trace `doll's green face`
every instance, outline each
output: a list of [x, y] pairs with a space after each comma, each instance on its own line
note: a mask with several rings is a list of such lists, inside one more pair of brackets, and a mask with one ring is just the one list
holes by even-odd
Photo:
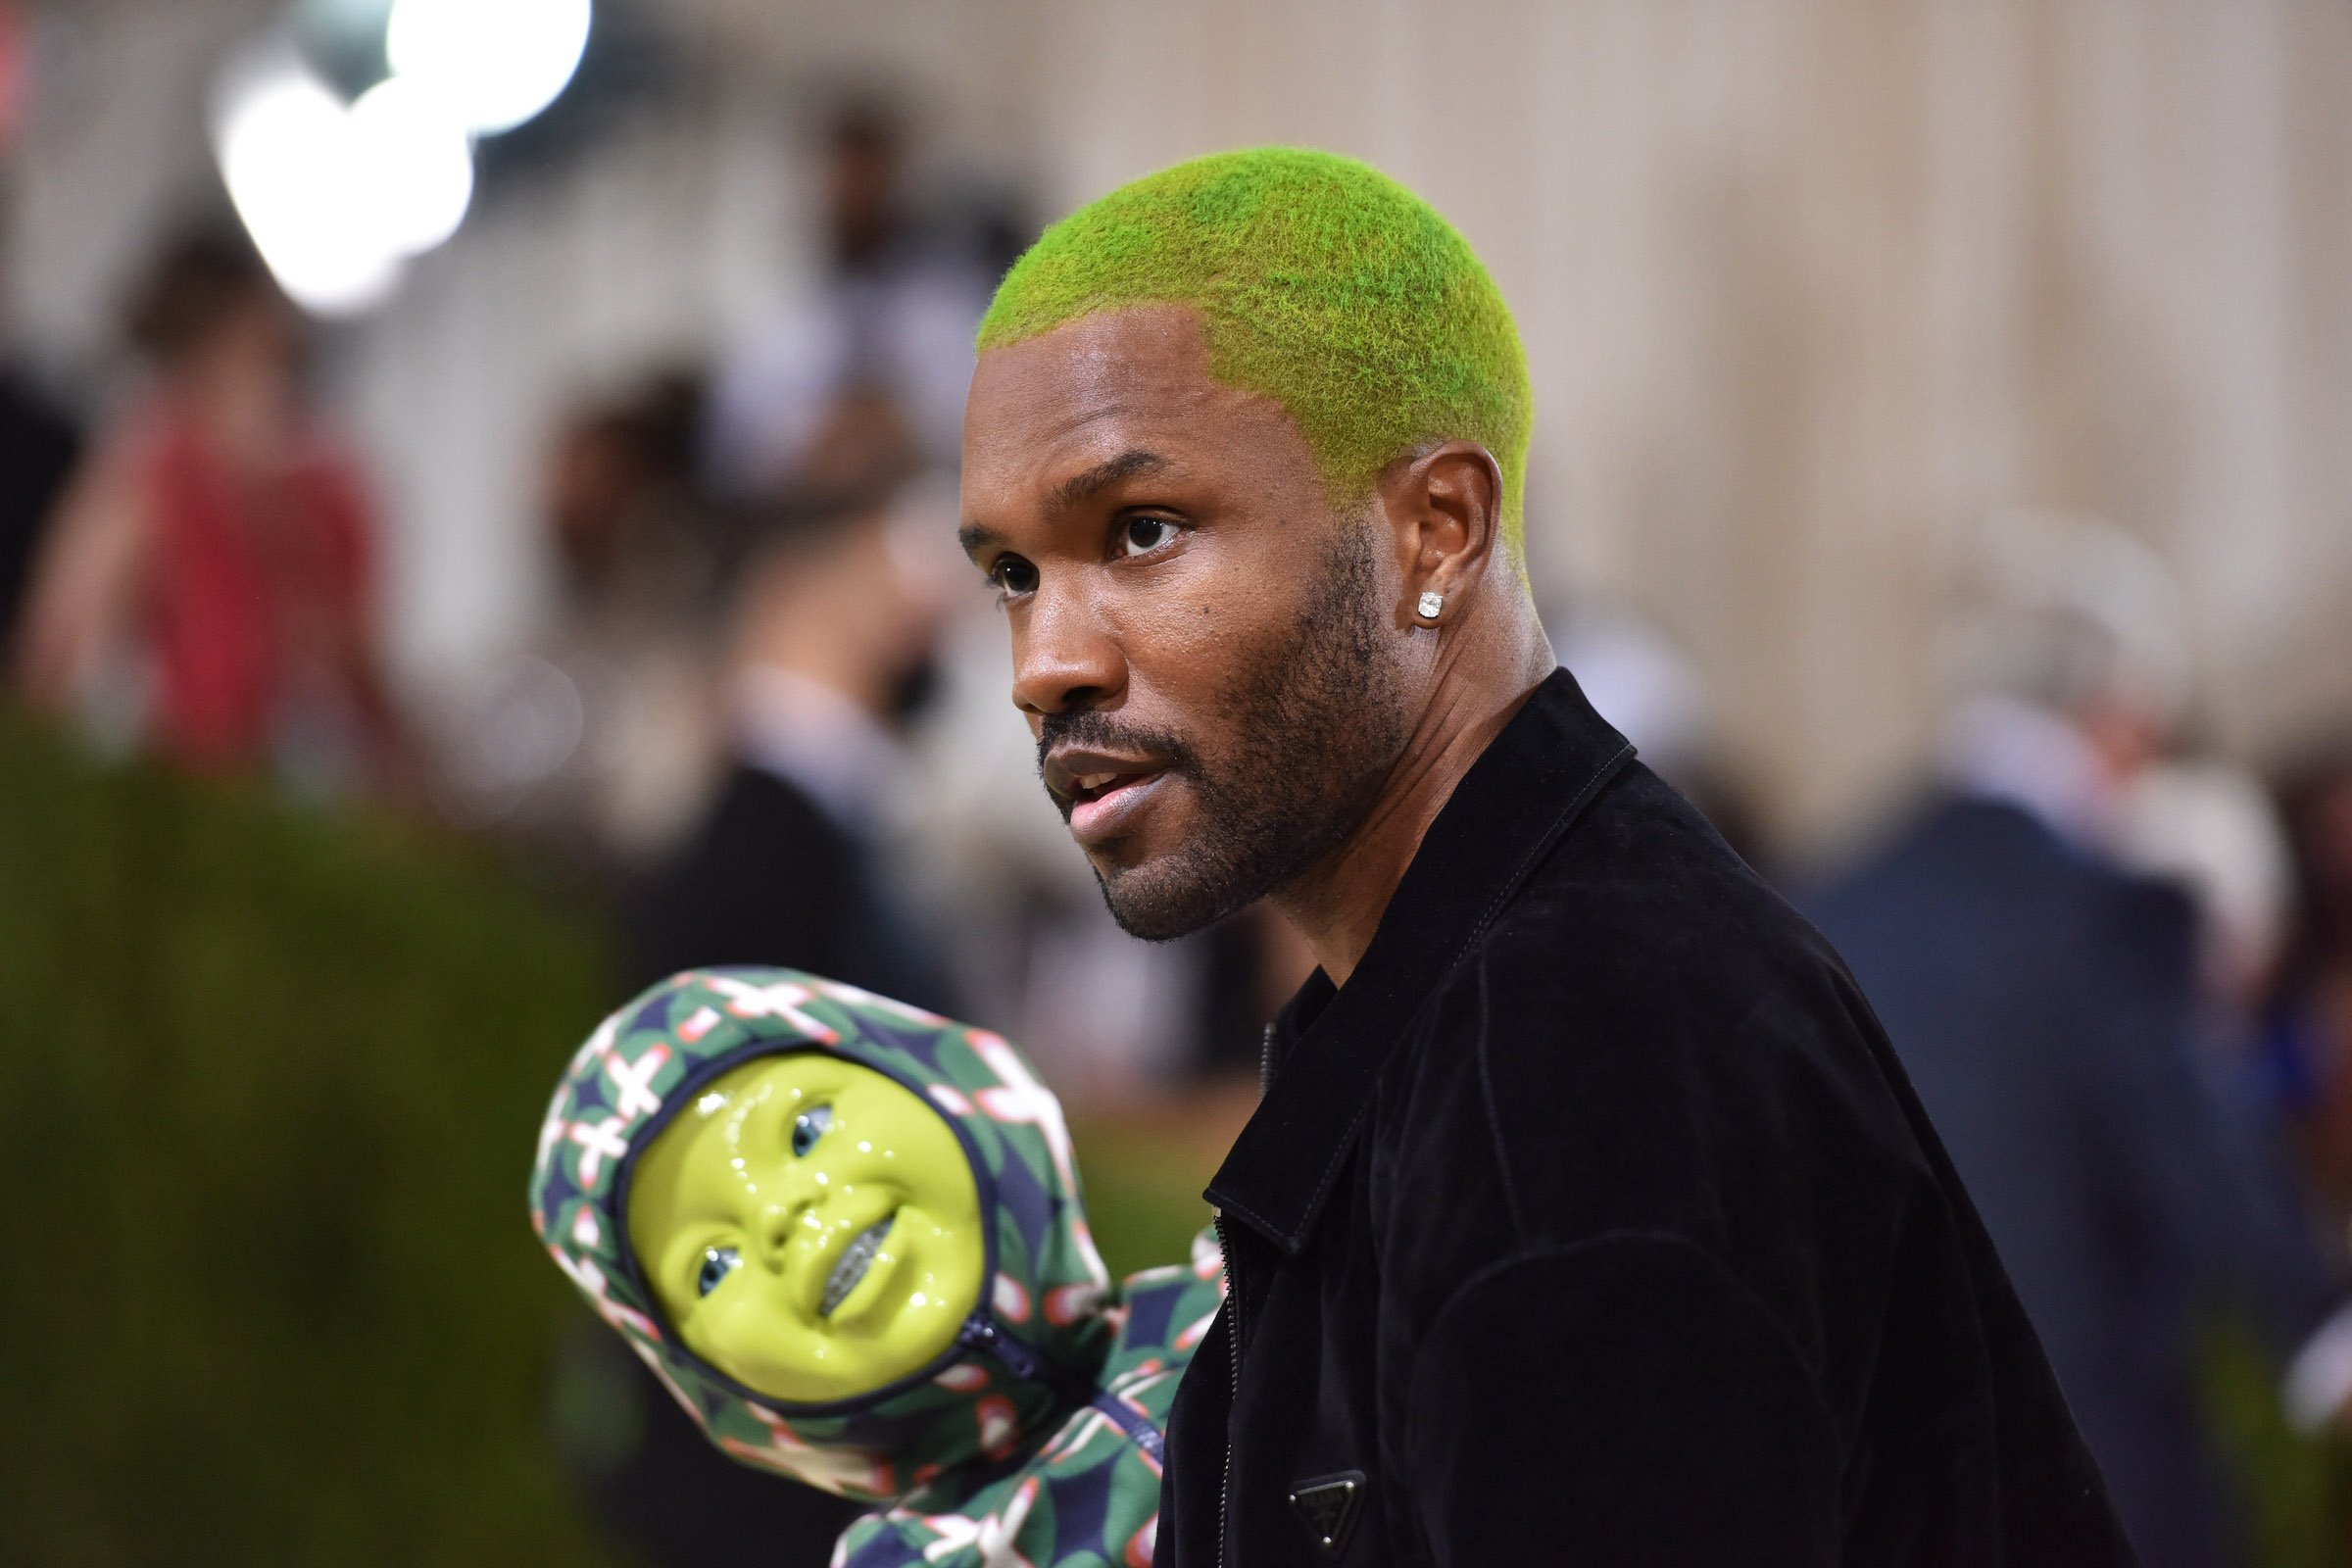
[[653, 1293], [689, 1349], [742, 1385], [784, 1402], [823, 1402], [859, 1396], [919, 1369], [945, 1351], [977, 1302], [986, 1259], [977, 1187], [961, 1145], [942, 1115], [911, 1091], [871, 1069], [819, 1051], [755, 1059], [714, 1079], [638, 1158], [628, 1203], [629, 1238]]

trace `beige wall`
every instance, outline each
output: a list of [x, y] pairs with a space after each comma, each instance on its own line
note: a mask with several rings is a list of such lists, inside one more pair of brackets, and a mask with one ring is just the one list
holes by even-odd
[[705, 0], [782, 60], [857, 50], [935, 83], [934, 114], [1040, 170], [1055, 211], [1161, 163], [1213, 148], [1280, 138], [1366, 156], [1430, 194], [1483, 249], [1516, 308], [1533, 358], [1541, 410], [1531, 503], [1538, 573], [1548, 585], [1617, 593], [1652, 611], [1694, 651], [1775, 822], [1796, 838], [1832, 835], [1915, 762], [1932, 719], [1935, 625], [1995, 512], [2022, 507], [2107, 514], [2156, 547], [2188, 581], [2209, 729], [2231, 746], [2267, 753], [2328, 719], [2352, 724], [2352, 8], [2331, 0], [1234, 0], [1184, 5], [1031, 0], [1019, 7], [802, 5]]

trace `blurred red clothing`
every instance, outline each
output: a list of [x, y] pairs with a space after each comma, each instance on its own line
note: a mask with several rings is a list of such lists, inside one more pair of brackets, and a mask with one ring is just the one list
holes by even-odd
[[306, 436], [284, 464], [262, 475], [238, 475], [209, 447], [196, 420], [168, 406], [158, 409], [136, 438], [136, 473], [151, 530], [152, 562], [142, 608], [157, 683], [149, 729], [156, 748], [183, 765], [210, 772], [249, 767], [267, 755], [292, 708], [317, 705], [355, 731], [350, 738], [364, 751], [384, 738], [368, 649], [372, 576], [372, 526], [356, 466], [344, 454], [317, 436]]

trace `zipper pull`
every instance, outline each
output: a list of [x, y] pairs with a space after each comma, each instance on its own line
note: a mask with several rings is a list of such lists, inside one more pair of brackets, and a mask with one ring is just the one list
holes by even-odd
[[[958, 1331], [957, 1343], [991, 1355], [1020, 1379], [1041, 1383], [1067, 1398], [1071, 1394], [1050, 1373], [1045, 1363], [1027, 1344], [1002, 1332], [984, 1311], [975, 1311]], [[1155, 1464], [1164, 1459], [1164, 1437], [1148, 1419], [1106, 1392], [1091, 1388], [1077, 1397], [1106, 1417], [1144, 1450]]]
[[1026, 1344], [1001, 1331], [985, 1312], [975, 1312], [958, 1332], [958, 1342], [989, 1354], [1020, 1379], [1051, 1384], [1053, 1380], [1046, 1376], [1042, 1361]]

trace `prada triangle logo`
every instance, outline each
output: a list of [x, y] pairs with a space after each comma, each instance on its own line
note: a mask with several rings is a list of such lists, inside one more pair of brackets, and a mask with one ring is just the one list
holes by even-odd
[[1289, 1500], [1313, 1539], [1328, 1556], [1336, 1559], [1343, 1550], [1359, 1511], [1367, 1479], [1357, 1470], [1299, 1482], [1289, 1494]]

